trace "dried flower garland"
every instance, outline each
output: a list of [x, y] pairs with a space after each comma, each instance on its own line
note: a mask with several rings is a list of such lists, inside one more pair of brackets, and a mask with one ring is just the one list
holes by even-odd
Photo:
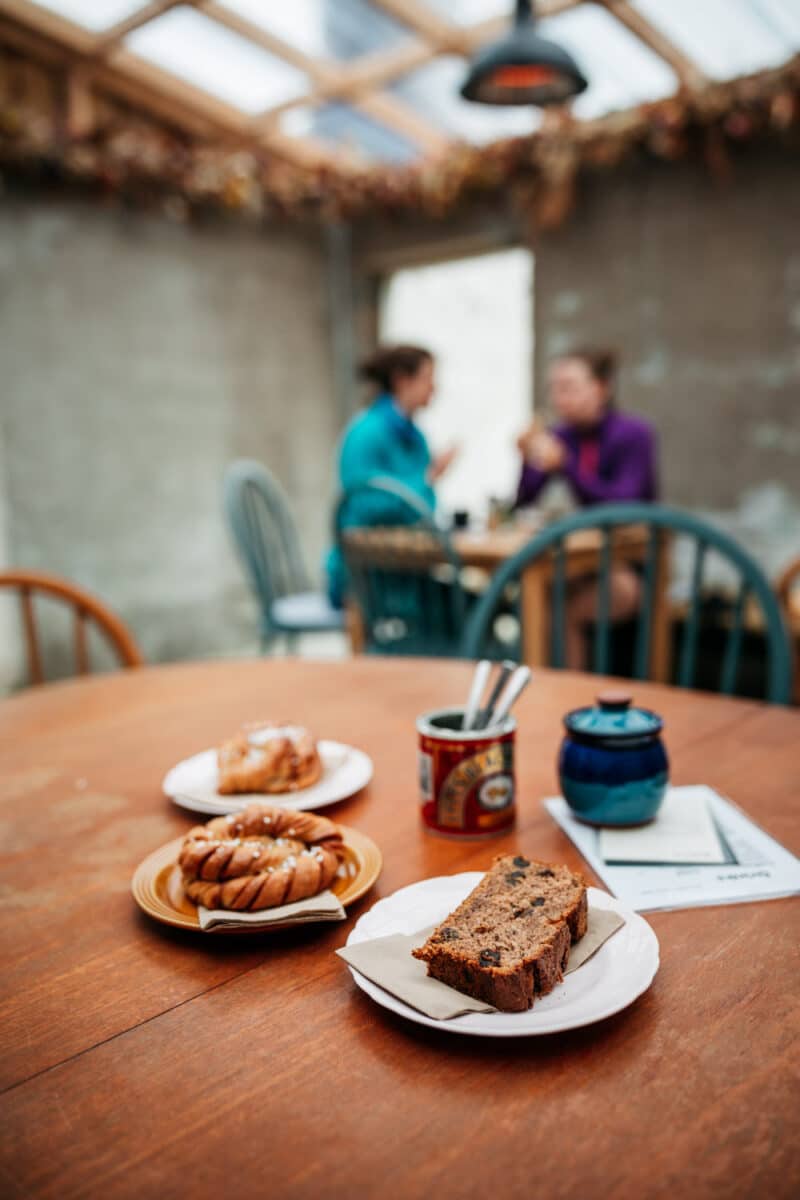
[[8, 54], [0, 57], [0, 167], [9, 172], [36, 174], [50, 181], [82, 183], [101, 196], [136, 205], [158, 206], [176, 220], [188, 219], [195, 210], [211, 207], [262, 217], [282, 217], [301, 220], [354, 219], [367, 215], [446, 217], [466, 202], [503, 195], [528, 211], [538, 227], [551, 228], [563, 223], [572, 208], [581, 171], [612, 168], [636, 151], [665, 160], [680, 159], [700, 149], [708, 168], [721, 179], [731, 174], [731, 145], [768, 137], [782, 139], [795, 148], [800, 119], [800, 56], [777, 70], [688, 93], [586, 123], [561, 113], [530, 137], [500, 141], [482, 148], [457, 143], [443, 158], [402, 168], [373, 167], [356, 172], [301, 166], [284, 160], [264, 148], [209, 145], [169, 128], [107, 96], [95, 97], [90, 131], [71, 129], [65, 115], [63, 81], [38, 65]]

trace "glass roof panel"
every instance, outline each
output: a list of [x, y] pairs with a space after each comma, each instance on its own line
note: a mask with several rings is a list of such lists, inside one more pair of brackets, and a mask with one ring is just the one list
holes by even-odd
[[142, 6], [143, 0], [47, 0], [46, 3], [39, 2], [38, 6], [54, 12], [94, 32], [105, 30], [126, 18]]
[[256, 113], [302, 94], [307, 85], [307, 76], [282, 60], [216, 22], [189, 8], [176, 8], [134, 31], [125, 40], [125, 46], [141, 57], [249, 113]]
[[347, 61], [374, 50], [393, 48], [409, 38], [409, 30], [402, 24], [366, 0], [276, 0], [266, 4], [261, 0], [225, 0], [229, 8], [308, 54]]
[[299, 136], [309, 135], [336, 147], [352, 150], [363, 157], [400, 164], [409, 162], [419, 157], [419, 148], [398, 133], [385, 127], [379, 122], [344, 103], [332, 102], [314, 109], [302, 108], [288, 110], [281, 118], [281, 130], [288, 135]]
[[[574, 102], [573, 110], [578, 117], [588, 118], [673, 94], [679, 82], [670, 67], [607, 12], [595, 5], [585, 4], [553, 18], [542, 20], [539, 27], [543, 35], [561, 44], [573, 54], [589, 80], [589, 89]], [[470, 103], [460, 98], [459, 91], [467, 72], [466, 62], [458, 58], [444, 57], [435, 60], [395, 84], [392, 89], [420, 111], [456, 136], [483, 143], [502, 137], [531, 133], [541, 123], [541, 111], [531, 108], [504, 108]]]
[[506, 108], [477, 104], [464, 100], [458, 92], [466, 77], [467, 63], [457, 56], [442, 56], [419, 68], [392, 86], [391, 90], [426, 118], [456, 138], [483, 144], [502, 138], [529, 134], [537, 128], [542, 118], [541, 112], [531, 107], [517, 108]]
[[261, 0], [224, 0], [226, 7], [306, 54], [320, 57], [326, 54], [323, 33], [323, 19], [326, 0], [292, 0], [288, 3], [265, 3]]
[[281, 132], [287, 136], [299, 138], [312, 135], [313, 129], [313, 119], [316, 109], [309, 105], [296, 105], [279, 114], [278, 121]]
[[572, 111], [579, 118], [590, 119], [608, 112], [626, 108], [673, 94], [679, 84], [673, 69], [607, 11], [594, 4], [585, 4], [539, 23], [542, 35], [560, 44], [572, 54], [589, 82], [589, 88], [574, 101]]
[[[202, 9], [181, 4], [130, 33], [123, 44], [134, 53], [249, 114], [304, 97], [310, 83], [303, 72], [204, 14]], [[629, 0], [653, 26], [660, 30], [711, 78], [726, 79], [780, 64], [800, 50], [800, 0]], [[541, 33], [570, 50], [589, 79], [589, 89], [573, 103], [578, 118], [590, 118], [673, 94], [679, 84], [672, 69], [600, 4], [585, 2], [554, 17], [540, 20]], [[371, 0], [222, 0], [232, 10], [311, 56], [346, 62], [422, 39], [415, 31]], [[480, 144], [533, 131], [543, 119], [539, 109], [479, 106], [463, 100], [458, 92], [467, 72], [467, 62], [455, 54], [437, 56], [407, 75], [382, 85], [447, 135]], [[419, 156], [418, 146], [351, 105], [331, 102], [319, 108], [298, 106], [285, 114], [285, 127], [293, 136], [308, 134], [383, 161], [404, 162]], [[141, 8], [145, 0], [40, 0], [39, 6], [54, 11], [93, 32], [103, 31]], [[464, 27], [497, 16], [512, 19], [513, 0], [418, 0], [442, 19]]]
[[760, 17], [781, 37], [787, 42], [793, 54], [800, 46], [800, 7], [795, 0], [751, 0], [751, 6], [755, 8]]
[[478, 23], [490, 18], [506, 15], [510, 26], [514, 6], [511, 0], [427, 0], [428, 6], [440, 16], [457, 24], [466, 26]]
[[702, 0], [633, 0], [635, 7], [692, 59], [701, 70], [714, 79], [727, 79], [783, 63], [800, 47], [800, 0]]

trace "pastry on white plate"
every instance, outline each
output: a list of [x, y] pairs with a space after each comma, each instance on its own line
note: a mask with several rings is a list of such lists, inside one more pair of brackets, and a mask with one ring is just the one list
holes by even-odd
[[322, 774], [322, 765], [314, 736], [303, 726], [259, 721], [246, 726], [218, 749], [219, 789], [220, 794], [264, 793], [280, 793], [296, 791], [310, 786], [318, 781]]

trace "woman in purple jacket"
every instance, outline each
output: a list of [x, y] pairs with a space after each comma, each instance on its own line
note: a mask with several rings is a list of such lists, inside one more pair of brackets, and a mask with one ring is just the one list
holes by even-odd
[[[549, 369], [549, 394], [559, 422], [547, 431], [535, 422], [518, 440], [523, 462], [515, 508], [534, 503], [549, 479], [560, 477], [566, 481], [581, 506], [619, 501], [656, 501], [658, 492], [656, 437], [650, 425], [638, 417], [618, 411], [614, 405], [615, 354], [604, 350], [574, 350], [556, 359]], [[595, 578], [577, 581], [570, 590], [567, 609], [566, 650], [567, 666], [578, 670], [585, 666], [584, 627], [597, 612], [598, 590]], [[632, 568], [621, 564], [611, 570], [611, 619], [619, 621], [632, 618], [638, 610], [641, 597], [640, 578]]]

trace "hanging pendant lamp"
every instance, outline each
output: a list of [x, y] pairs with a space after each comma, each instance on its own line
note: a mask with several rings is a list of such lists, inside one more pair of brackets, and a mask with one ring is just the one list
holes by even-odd
[[543, 106], [562, 103], [585, 90], [589, 84], [575, 61], [563, 48], [537, 34], [531, 0], [517, 0], [514, 25], [508, 35], [477, 52], [472, 62], [468, 77], [460, 92], [466, 100], [493, 105], [532, 105]]

